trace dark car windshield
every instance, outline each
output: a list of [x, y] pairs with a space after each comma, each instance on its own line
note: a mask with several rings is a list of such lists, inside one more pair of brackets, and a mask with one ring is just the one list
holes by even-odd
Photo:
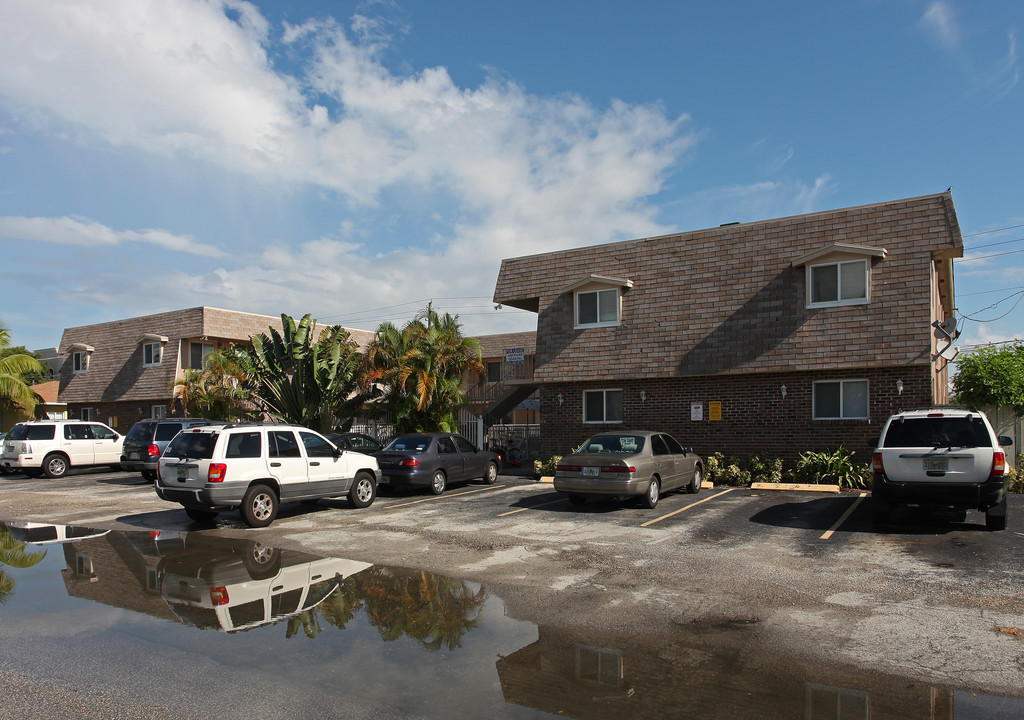
[[622, 434], [620, 435], [605, 435], [594, 437], [586, 441], [577, 452], [583, 454], [636, 454], [643, 449], [646, 437], [630, 434]]
[[164, 453], [164, 457], [198, 459], [211, 459], [218, 434], [206, 432], [199, 432], [191, 433], [186, 431], [179, 434], [171, 442]]
[[427, 450], [432, 439], [428, 436], [418, 435], [409, 435], [407, 436], [400, 436], [391, 441], [384, 449], [385, 451], [415, 453], [421, 453]]
[[883, 447], [962, 447], [966, 448], [981, 447], [991, 447], [992, 443], [983, 420], [979, 417], [968, 417], [923, 417], [894, 420], [890, 423], [883, 442]]
[[13, 427], [5, 439], [8, 440], [52, 440], [55, 436], [55, 425], [32, 425], [18, 424]]

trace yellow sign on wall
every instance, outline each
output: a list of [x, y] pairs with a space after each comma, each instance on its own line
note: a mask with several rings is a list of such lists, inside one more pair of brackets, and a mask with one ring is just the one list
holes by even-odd
[[722, 403], [719, 401], [709, 402], [709, 421], [720, 421], [722, 418]]

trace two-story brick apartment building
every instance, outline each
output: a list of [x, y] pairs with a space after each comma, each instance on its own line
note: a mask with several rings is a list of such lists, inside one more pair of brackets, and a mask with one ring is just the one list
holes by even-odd
[[964, 252], [951, 194], [947, 193], [503, 260], [493, 301], [538, 313], [534, 377], [541, 394], [541, 454], [562, 454], [598, 430], [626, 427], [666, 430], [700, 452], [744, 456], [764, 450], [793, 461], [801, 451], [845, 446], [869, 457], [868, 443], [892, 411], [947, 401], [947, 350], [954, 325], [953, 260]]
[[[282, 331], [281, 318], [207, 307], [197, 307], [188, 309], [65, 329], [59, 347], [65, 358], [59, 374], [59, 399], [68, 405], [68, 417], [99, 420], [125, 432], [137, 421], [143, 418], [180, 414], [173, 401], [172, 387], [188, 368], [200, 369], [206, 355], [215, 349], [234, 343], [248, 343], [253, 335], [268, 332], [271, 327]], [[373, 334], [352, 329], [353, 339], [363, 347]]]

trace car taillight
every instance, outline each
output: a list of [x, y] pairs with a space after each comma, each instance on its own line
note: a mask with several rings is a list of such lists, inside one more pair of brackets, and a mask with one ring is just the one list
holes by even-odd
[[208, 482], [223, 482], [225, 478], [227, 466], [223, 463], [210, 463], [208, 471]]
[[636, 468], [632, 466], [619, 466], [603, 466], [600, 468], [601, 472], [606, 473], [632, 473], [636, 471]]
[[407, 458], [397, 462], [398, 466], [403, 467], [416, 467], [421, 464], [414, 458]]
[[884, 467], [881, 452], [874, 452], [872, 462], [872, 472], [876, 474], [884, 474]]
[[149, 444], [147, 448], [147, 455], [150, 457], [155, 457], [159, 456], [160, 452], [158, 446], [154, 444]]
[[993, 456], [993, 464], [991, 472], [991, 475], [995, 477], [1000, 477], [1006, 474], [1006, 462], [1005, 453], [1001, 451], [994, 451]]
[[228, 604], [229, 600], [227, 588], [222, 586], [220, 587], [212, 587], [210, 590], [211, 603], [216, 606]]
[[558, 464], [556, 467], [556, 471], [567, 472], [578, 472], [581, 470], [581, 466], [577, 465], [563, 464]]

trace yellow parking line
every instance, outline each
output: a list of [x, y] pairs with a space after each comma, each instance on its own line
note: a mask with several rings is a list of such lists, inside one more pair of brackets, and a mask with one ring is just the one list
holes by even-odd
[[853, 503], [851, 505], [830, 529], [823, 534], [820, 539], [826, 540], [831, 538], [834, 533], [852, 513], [867, 495], [866, 491], [859, 494], [859, 495], [857, 500]]
[[685, 506], [665, 515], [644, 523], [639, 527], [646, 527], [671, 517], [688, 509], [716, 498], [722, 495], [737, 489], [738, 488], [729, 488], [720, 492]]
[[567, 497], [563, 497], [556, 500], [518, 509], [500, 514], [497, 517], [503, 517], [521, 512], [559, 503], [567, 500]]
[[382, 509], [386, 510], [413, 505], [421, 503], [466, 495], [505, 487], [502, 485], [491, 485], [487, 487], [456, 493], [448, 493], [436, 496], [427, 497], [415, 501], [393, 505], [389, 505]]

